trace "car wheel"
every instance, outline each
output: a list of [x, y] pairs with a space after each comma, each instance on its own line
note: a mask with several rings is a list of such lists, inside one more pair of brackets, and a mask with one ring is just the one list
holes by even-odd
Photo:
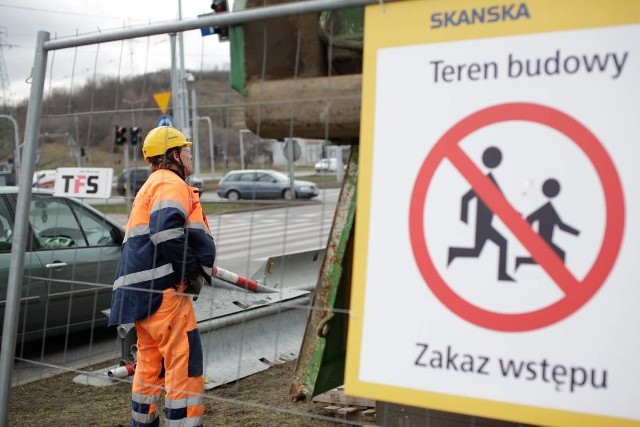
[[284, 190], [282, 194], [283, 198], [287, 200], [293, 200], [292, 193], [291, 189], [288, 189], [288, 188]]
[[228, 200], [232, 201], [236, 201], [240, 199], [240, 196], [238, 192], [234, 190], [230, 191], [229, 191], [226, 196]]

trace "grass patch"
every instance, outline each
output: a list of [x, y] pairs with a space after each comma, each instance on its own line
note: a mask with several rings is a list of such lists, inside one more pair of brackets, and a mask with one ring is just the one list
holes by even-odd
[[[212, 215], [254, 209], [258, 207], [264, 207], [265, 203], [242, 202], [238, 203], [222, 202], [202, 202], [203, 209], [208, 215]], [[92, 205], [92, 207], [107, 215], [112, 214], [127, 214], [127, 206], [124, 202], [120, 204]]]
[[329, 173], [325, 174], [317, 174], [298, 177], [296, 179], [308, 181], [315, 183], [319, 188], [338, 188], [342, 185], [337, 182], [337, 179], [335, 173]]
[[[293, 402], [288, 393], [295, 370], [296, 362], [290, 361], [222, 386], [204, 392], [203, 401], [205, 407], [204, 422], [205, 426], [256, 427], [271, 426], [286, 427], [334, 427], [345, 424], [324, 409], [327, 404], [310, 402]], [[72, 382], [77, 373], [70, 372], [20, 386], [12, 387], [10, 395], [7, 426], [84, 426], [117, 427], [129, 426], [131, 415], [131, 377], [108, 387], [93, 387]], [[163, 418], [163, 398], [160, 402], [160, 417]], [[112, 366], [118, 361], [114, 360], [103, 366]]]

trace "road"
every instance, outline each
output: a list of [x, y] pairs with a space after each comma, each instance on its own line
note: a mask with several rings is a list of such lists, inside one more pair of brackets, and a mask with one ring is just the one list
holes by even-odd
[[[252, 276], [268, 257], [295, 252], [316, 249], [325, 247], [339, 195], [339, 189], [322, 189], [320, 195], [313, 200], [283, 207], [207, 216], [217, 245], [217, 265], [241, 275]], [[18, 356], [21, 360], [16, 362], [12, 381], [13, 385], [23, 384], [63, 372], [53, 366], [63, 366], [67, 369], [76, 369], [114, 359], [120, 356], [114, 329], [98, 328], [92, 333], [88, 332], [69, 335], [68, 339], [62, 338], [50, 339], [45, 342], [33, 342], [23, 346], [18, 342], [17, 349]], [[115, 220], [121, 223], [127, 220], [124, 215], [119, 215]]]
[[209, 222], [218, 248], [217, 264], [224, 268], [243, 275], [252, 275], [267, 257], [294, 252], [325, 247], [333, 218], [339, 190], [324, 190], [319, 199], [284, 208], [258, 210], [246, 212], [218, 215], [210, 218]]

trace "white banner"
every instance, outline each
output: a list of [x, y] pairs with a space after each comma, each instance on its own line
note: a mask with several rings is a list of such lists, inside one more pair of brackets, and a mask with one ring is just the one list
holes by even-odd
[[70, 196], [80, 198], [110, 198], [112, 189], [113, 168], [58, 168], [55, 181], [54, 190], [54, 194], [58, 196]]

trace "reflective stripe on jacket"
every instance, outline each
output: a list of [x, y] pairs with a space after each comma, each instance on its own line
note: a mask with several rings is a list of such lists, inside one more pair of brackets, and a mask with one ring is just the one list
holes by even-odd
[[162, 300], [162, 290], [175, 286], [186, 278], [204, 274], [209, 279], [215, 258], [216, 248], [199, 200], [199, 191], [195, 188], [191, 187], [174, 172], [167, 169], [160, 169], [151, 174], [136, 196], [125, 230], [125, 237], [115, 279], [109, 322], [110, 326], [133, 322], [147, 317], [156, 311]]

